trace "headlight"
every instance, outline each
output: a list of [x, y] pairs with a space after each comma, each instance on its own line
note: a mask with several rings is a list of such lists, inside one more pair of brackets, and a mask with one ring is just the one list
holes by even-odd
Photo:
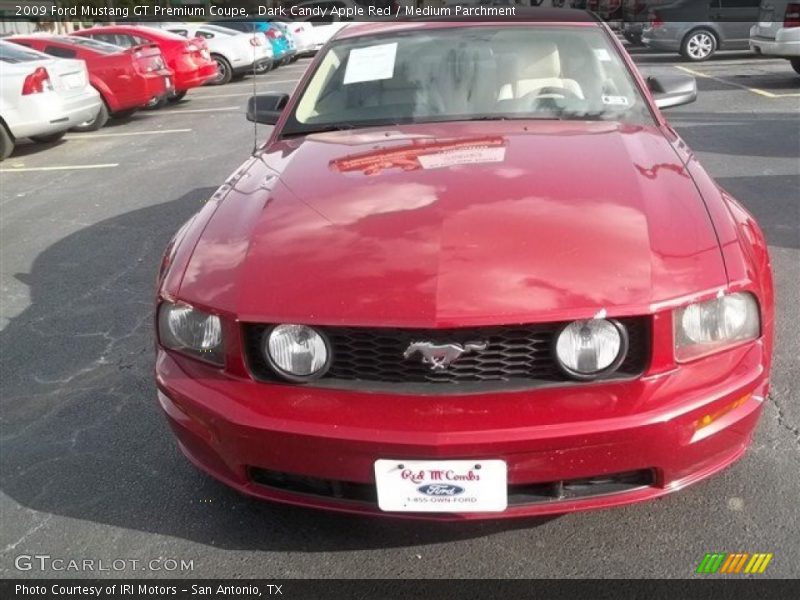
[[167, 348], [190, 355], [205, 361], [218, 365], [224, 364], [224, 351], [221, 322], [219, 317], [198, 310], [186, 304], [175, 304], [168, 302], [163, 302], [160, 307], [158, 322], [159, 337], [161, 344]]
[[627, 351], [627, 333], [620, 323], [603, 319], [573, 321], [561, 331], [556, 340], [556, 354], [561, 367], [570, 375], [579, 379], [592, 379], [611, 372], [619, 366]]
[[751, 293], [734, 293], [703, 302], [692, 304], [676, 310], [674, 314], [674, 330], [675, 358], [679, 361], [685, 361], [712, 353], [744, 341], [758, 338], [760, 334], [760, 317], [758, 303]]
[[317, 378], [324, 374], [329, 365], [329, 352], [327, 343], [320, 333], [313, 328], [302, 325], [284, 324], [275, 327], [265, 333], [262, 344], [265, 357], [273, 369], [281, 376], [291, 381], [305, 381]]

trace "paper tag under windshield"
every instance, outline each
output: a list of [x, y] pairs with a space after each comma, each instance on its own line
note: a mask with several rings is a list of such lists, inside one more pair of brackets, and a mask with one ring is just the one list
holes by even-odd
[[353, 49], [350, 51], [343, 81], [344, 85], [356, 83], [389, 79], [393, 78], [397, 46], [397, 42]]

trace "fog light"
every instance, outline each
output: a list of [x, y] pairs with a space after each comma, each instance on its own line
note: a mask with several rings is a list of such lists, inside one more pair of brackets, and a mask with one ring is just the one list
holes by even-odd
[[590, 379], [615, 370], [623, 360], [627, 349], [627, 334], [621, 323], [604, 319], [591, 319], [587, 320], [574, 321], [562, 329], [557, 338], [555, 350], [559, 365], [571, 376], [582, 379]]
[[309, 326], [290, 324], [283, 324], [275, 327], [266, 333], [263, 340], [263, 351], [271, 367], [281, 376], [291, 381], [306, 381], [320, 377], [328, 368], [330, 355], [326, 341], [319, 332]]

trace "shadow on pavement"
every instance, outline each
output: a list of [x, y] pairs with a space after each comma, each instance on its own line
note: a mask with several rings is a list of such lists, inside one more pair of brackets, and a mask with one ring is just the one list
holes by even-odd
[[138, 210], [92, 225], [53, 244], [36, 258], [30, 273], [16, 276], [30, 288], [31, 304], [0, 333], [2, 396], [0, 400], [0, 468], [2, 491], [25, 508], [75, 519], [182, 538], [227, 549], [259, 549], [319, 552], [441, 543], [543, 524], [547, 519], [478, 523], [440, 523], [404, 522], [400, 528], [393, 520], [343, 516], [259, 502], [243, 497], [195, 470], [180, 454], [156, 403], [153, 376], [152, 302], [155, 277], [162, 250], [178, 227], [213, 193], [213, 189], [197, 189], [174, 201]]

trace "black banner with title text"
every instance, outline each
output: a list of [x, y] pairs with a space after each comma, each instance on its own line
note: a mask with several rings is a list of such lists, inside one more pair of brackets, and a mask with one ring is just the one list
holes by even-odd
[[279, 19], [316, 22], [402, 20], [420, 18], [438, 20], [467, 19], [473, 18], [492, 21], [523, 19], [570, 19], [566, 10], [592, 11], [598, 19], [616, 23], [649, 23], [659, 10], [664, 13], [659, 18], [677, 22], [715, 20], [720, 21], [756, 21], [758, 8], [756, 0], [750, 10], [713, 8], [720, 0], [556, 0], [0, 0], [0, 21], [66, 22], [95, 23], [134, 23], [152, 21], [211, 21], [224, 19], [265, 20]]
[[296, 580], [292, 579], [258, 580], [160, 580], [106, 579], [84, 580], [0, 580], [0, 596], [5, 600], [18, 600], [40, 598], [67, 600], [97, 599], [102, 600], [182, 600], [203, 598], [208, 600], [265, 598], [329, 600], [351, 599], [388, 600], [417, 600], [421, 598], [434, 598], [438, 600], [512, 598], [519, 600], [546, 598], [550, 600], [573, 600], [577, 598], [591, 598], [595, 600], [624, 600], [628, 598], [645, 598], [652, 600], [682, 598], [725, 599], [751, 597], [757, 594], [772, 597], [797, 597], [797, 581], [779, 580], [737, 580], [716, 578], [698, 580], [420, 580], [390, 580], [382, 579], [350, 580]]

